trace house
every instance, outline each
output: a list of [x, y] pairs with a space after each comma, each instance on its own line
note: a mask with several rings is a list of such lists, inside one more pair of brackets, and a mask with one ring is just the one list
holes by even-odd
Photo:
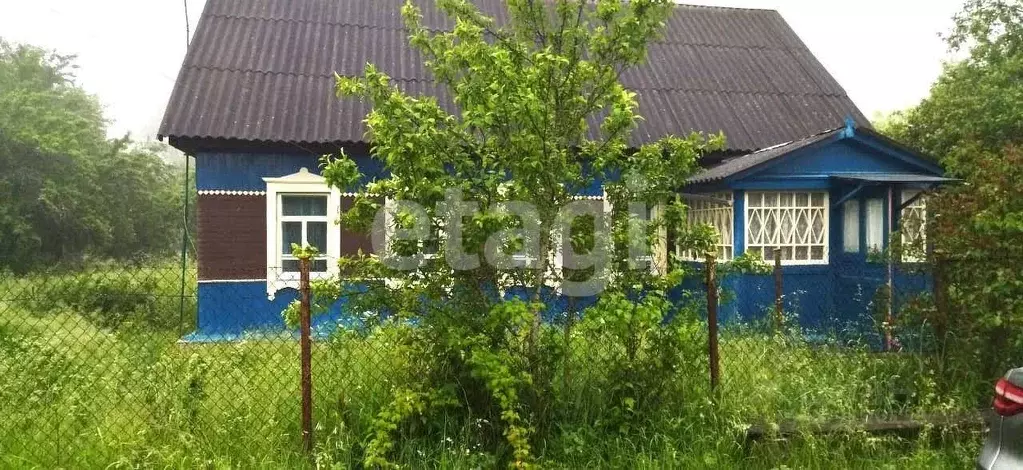
[[[352, 202], [352, 195], [329, 189], [317, 174], [317, 156], [343, 149], [369, 174], [381, 171], [364, 137], [367, 103], [333, 97], [334, 74], [360, 75], [366, 62], [375, 63], [411, 93], [435, 93], [435, 89], [416, 52], [407, 45], [399, 12], [403, 0], [208, 0], [175, 86], [158, 134], [175, 147], [195, 157], [198, 199], [199, 336], [237, 335], [246, 330], [282, 325], [279, 313], [295, 296], [297, 262], [289, 254], [291, 241], [318, 245], [325, 256], [314, 263], [314, 271], [327, 274], [334, 268], [329, 258], [373, 249], [366, 237], [332, 224], [332, 215]], [[671, 134], [724, 131], [729, 148], [707, 159], [707, 170], [694, 177], [687, 193], [708, 195], [693, 202], [692, 220], [711, 223], [720, 231], [719, 256], [724, 261], [747, 251], [771, 256], [779, 246], [793, 292], [808, 292], [801, 306], [807, 319], [824, 318], [857, 282], [881, 280], [865, 260], [870, 248], [884, 248], [889, 228], [897, 226], [903, 201], [912, 202], [907, 210], [924, 211], [918, 192], [942, 181], [940, 167], [898, 144], [878, 135], [840, 86], [775, 11], [679, 5], [669, 19], [663, 39], [650, 46], [648, 63], [623, 75], [624, 85], [637, 92], [643, 119], [632, 138], [637, 145]], [[764, 278], [734, 278], [737, 299], [729, 308], [738, 314], [763, 310]], [[448, 24], [428, 0], [423, 0], [426, 27], [441, 28]], [[484, 11], [500, 19], [508, 17], [502, 0], [475, 0]], [[331, 316], [317, 320], [325, 328], [351, 317], [337, 304]], [[595, 187], [584, 196], [600, 197], [603, 191]], [[839, 263], [857, 267], [837, 273]]]

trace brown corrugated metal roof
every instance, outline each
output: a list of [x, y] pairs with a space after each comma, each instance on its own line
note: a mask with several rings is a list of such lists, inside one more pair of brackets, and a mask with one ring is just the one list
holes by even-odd
[[[434, 86], [418, 55], [407, 43], [399, 12], [403, 0], [208, 0], [174, 89], [159, 131], [161, 136], [195, 139], [209, 138], [292, 143], [332, 143], [364, 141], [365, 128], [363, 120], [370, 107], [356, 99], [335, 99], [333, 73], [352, 76], [361, 74], [366, 63], [375, 63], [408, 92], [445, 95]], [[724, 132], [731, 151], [753, 150], [815, 134], [851, 116], [861, 125], [870, 125], [848, 96], [775, 11], [679, 5], [667, 22], [663, 39], [650, 46], [648, 63], [624, 74], [623, 83], [639, 94], [640, 112], [644, 117], [632, 138], [637, 145], [671, 134], [686, 134], [692, 131]], [[503, 21], [508, 16], [502, 0], [474, 0], [486, 12]], [[424, 9], [424, 24], [433, 29], [447, 28], [451, 23], [432, 7]], [[432, 5], [430, 0], [416, 2]]]

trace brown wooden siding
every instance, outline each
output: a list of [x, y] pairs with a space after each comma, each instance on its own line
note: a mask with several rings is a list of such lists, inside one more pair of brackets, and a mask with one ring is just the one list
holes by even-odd
[[[341, 240], [341, 255], [356, 255], [360, 249], [365, 254], [369, 254], [374, 253], [372, 245], [371, 239], [368, 235], [350, 230], [342, 225]], [[340, 205], [342, 211], [346, 211], [351, 208], [355, 199], [352, 197], [342, 196]]]
[[198, 200], [198, 268], [200, 280], [264, 279], [266, 274], [266, 196], [234, 195], [199, 195]]

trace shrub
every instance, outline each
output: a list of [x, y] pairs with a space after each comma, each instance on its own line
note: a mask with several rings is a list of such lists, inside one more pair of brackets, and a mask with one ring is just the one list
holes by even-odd
[[[20, 283], [25, 290], [21, 295], [32, 310], [38, 313], [53, 312], [68, 309], [79, 313], [100, 327], [112, 329], [121, 329], [134, 326], [160, 330], [174, 330], [186, 327], [180, 324], [182, 302], [180, 268], [175, 268], [168, 267], [142, 268], [107, 266], [69, 273], [40, 274], [28, 277]], [[186, 288], [184, 319], [191, 322], [196, 304], [193, 295], [194, 284], [188, 284]], [[185, 283], [195, 282], [186, 278]]]

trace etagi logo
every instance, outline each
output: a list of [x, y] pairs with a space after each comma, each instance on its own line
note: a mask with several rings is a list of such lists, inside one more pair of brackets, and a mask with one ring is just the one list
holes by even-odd
[[[499, 203], [489, 209], [488, 215], [516, 217], [521, 221], [521, 226], [494, 232], [486, 241], [482, 258], [479, 254], [465, 252], [464, 243], [465, 220], [481, 213], [477, 202], [465, 200], [460, 189], [446, 191], [445, 200], [436, 207], [435, 213], [443, 222], [443, 259], [452, 270], [463, 271], [478, 269], [484, 262], [498, 270], [539, 269], [543, 268], [542, 257], [551, 255], [556, 249], [542, 254], [541, 241], [545, 236], [553, 245], [561, 247], [560, 266], [573, 270], [593, 270], [590, 279], [584, 281], [562, 280], [559, 287], [564, 295], [582, 297], [597, 295], [606, 288], [611, 259], [610, 216], [602, 200], [576, 200], [566, 204], [558, 210], [552, 227], [544, 227], [536, 206], [528, 202], [514, 201]], [[413, 271], [423, 266], [428, 257], [421, 252], [408, 255], [398, 254], [391, 248], [396, 241], [420, 242], [431, 239], [431, 222], [427, 209], [415, 202], [406, 200], [390, 200], [375, 216], [371, 239], [375, 253], [382, 253], [381, 260], [389, 268], [402, 271]], [[648, 222], [647, 205], [642, 202], [630, 202], [627, 210], [634, 216], [628, 218], [628, 254], [630, 267], [650, 269], [651, 259], [647, 243], [631, 243], [644, 239]], [[571, 235], [573, 224], [578, 227], [579, 220], [592, 220], [593, 246], [584, 252], [577, 252], [572, 243], [561, 243]], [[507, 247], [515, 241], [522, 243], [515, 253], [509, 253]], [[402, 223], [397, 225], [395, 218], [400, 214]]]

